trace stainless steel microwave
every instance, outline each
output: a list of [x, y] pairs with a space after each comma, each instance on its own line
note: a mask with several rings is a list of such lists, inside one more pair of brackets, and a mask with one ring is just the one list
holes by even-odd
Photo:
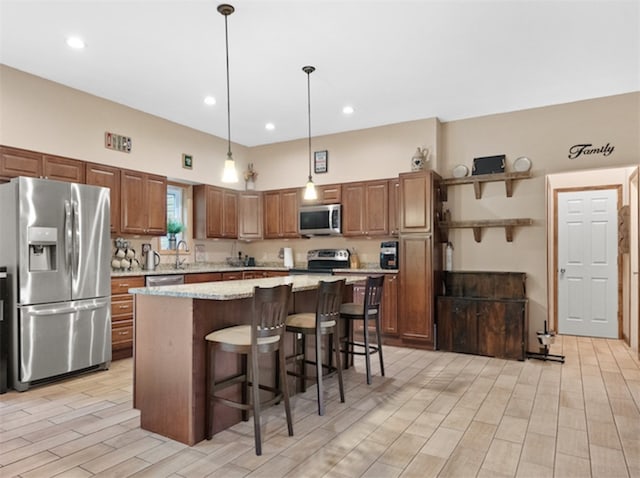
[[301, 206], [299, 210], [299, 231], [300, 235], [305, 236], [334, 235], [341, 235], [341, 204], [331, 204], [327, 205]]

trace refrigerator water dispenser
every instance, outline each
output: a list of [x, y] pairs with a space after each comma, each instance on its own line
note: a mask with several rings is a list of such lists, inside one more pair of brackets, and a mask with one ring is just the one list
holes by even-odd
[[56, 270], [57, 227], [29, 227], [28, 232], [29, 256], [29, 271], [47, 271]]

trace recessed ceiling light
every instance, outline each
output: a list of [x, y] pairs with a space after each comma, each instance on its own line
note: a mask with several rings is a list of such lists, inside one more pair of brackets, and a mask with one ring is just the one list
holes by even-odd
[[79, 37], [68, 37], [66, 41], [67, 45], [71, 48], [76, 49], [82, 49], [86, 46], [84, 41]]
[[354, 108], [351, 106], [344, 106], [342, 110], [343, 114], [347, 114], [348, 115], [353, 113], [354, 112]]
[[216, 100], [215, 98], [211, 96], [206, 96], [204, 100], [204, 103], [211, 106], [216, 104]]
[[266, 123], [264, 128], [270, 131], [275, 129], [275, 125], [272, 123]]

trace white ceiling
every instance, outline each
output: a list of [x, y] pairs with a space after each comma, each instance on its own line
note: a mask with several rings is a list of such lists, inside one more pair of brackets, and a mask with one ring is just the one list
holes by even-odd
[[[446, 121], [640, 90], [640, 1], [486, 1], [482, 0], [416, 1], [268, 1], [232, 0], [236, 11], [228, 19], [230, 52], [231, 140], [249, 146], [307, 137], [307, 78], [300, 68], [309, 63], [317, 68], [311, 79], [312, 136], [436, 116]], [[139, 0], [135, 1], [59, 0], [0, 0], [0, 59], [1, 63], [220, 137], [227, 138], [224, 17], [216, 11], [219, 0]], [[84, 51], [71, 51], [64, 43], [69, 35], [80, 35], [88, 44]], [[202, 104], [205, 95], [213, 95], [218, 103], [212, 107]], [[343, 105], [352, 105], [356, 110], [350, 117], [341, 114]], [[267, 122], [275, 123], [274, 131], [264, 130]]]

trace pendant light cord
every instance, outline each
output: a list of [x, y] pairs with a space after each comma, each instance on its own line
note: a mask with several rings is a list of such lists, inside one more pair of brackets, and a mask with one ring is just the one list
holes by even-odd
[[308, 143], [309, 159], [308, 163], [309, 167], [309, 182], [312, 178], [311, 171], [311, 162], [312, 158], [311, 145], [311, 115], [310, 92], [310, 74], [313, 70], [307, 68], [308, 86]]
[[228, 151], [227, 155], [230, 159], [232, 155], [231, 150], [231, 137], [230, 130], [231, 132], [230, 121], [230, 92], [229, 69], [229, 57], [228, 34], [228, 28], [227, 24], [228, 14], [225, 14], [225, 39], [226, 61], [226, 70], [227, 92], [227, 105], [228, 127]]

